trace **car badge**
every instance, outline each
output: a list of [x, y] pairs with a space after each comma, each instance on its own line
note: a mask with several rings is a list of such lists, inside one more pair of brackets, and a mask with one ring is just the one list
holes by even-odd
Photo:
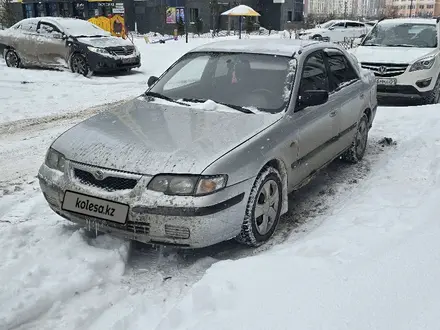
[[94, 175], [97, 180], [103, 180], [104, 178], [104, 174], [101, 170], [97, 170]]
[[388, 69], [384, 66], [380, 66], [379, 69], [379, 73], [381, 74], [385, 74], [385, 73], [387, 70]]

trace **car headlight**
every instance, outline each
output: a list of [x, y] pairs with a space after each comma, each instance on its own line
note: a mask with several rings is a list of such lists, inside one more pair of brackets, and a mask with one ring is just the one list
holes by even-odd
[[100, 48], [89, 46], [87, 47], [89, 51], [102, 54], [108, 54], [108, 51], [107, 50], [103, 48]]
[[432, 57], [428, 57], [420, 60], [416, 62], [411, 66], [410, 71], [410, 72], [422, 70], [426, 70], [430, 69], [433, 65], [435, 61], [435, 57], [433, 55]]
[[66, 159], [65, 158], [62, 154], [51, 148], [50, 147], [46, 155], [45, 163], [48, 167], [59, 171], [64, 172]]
[[167, 195], [179, 195], [188, 196], [193, 195], [198, 196], [210, 194], [222, 189], [226, 186], [227, 180], [227, 175], [209, 176], [201, 176], [179, 175], [157, 175], [152, 179], [148, 185], [148, 189], [166, 194]]

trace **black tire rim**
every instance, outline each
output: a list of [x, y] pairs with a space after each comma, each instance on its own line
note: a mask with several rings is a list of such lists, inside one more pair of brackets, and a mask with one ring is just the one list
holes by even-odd
[[80, 56], [74, 56], [72, 60], [72, 70], [75, 74], [76, 73], [84, 75], [85, 74], [87, 70], [87, 66], [84, 58]]
[[19, 59], [17, 55], [14, 51], [10, 51], [7, 53], [6, 60], [6, 61], [9, 67], [13, 67], [17, 68], [19, 65]]
[[358, 156], [362, 156], [366, 149], [368, 138], [368, 133], [367, 122], [364, 120], [362, 120], [359, 125], [358, 130], [358, 132], [356, 138], [356, 153]]

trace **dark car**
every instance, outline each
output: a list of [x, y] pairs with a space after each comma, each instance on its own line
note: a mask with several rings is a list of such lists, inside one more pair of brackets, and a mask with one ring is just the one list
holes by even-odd
[[102, 72], [118, 70], [128, 70], [141, 66], [140, 54], [136, 47], [128, 40], [112, 36], [110, 33], [87, 21], [79, 19], [51, 17], [41, 17], [37, 18], [27, 18], [17, 23], [10, 28], [0, 32], [0, 49], [3, 49], [4, 58], [8, 67], [18, 67], [36, 66], [57, 69], [69, 69], [73, 72], [87, 76], [95, 72]]

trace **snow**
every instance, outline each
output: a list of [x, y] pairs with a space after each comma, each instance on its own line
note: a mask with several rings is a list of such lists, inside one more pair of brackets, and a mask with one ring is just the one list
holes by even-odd
[[[35, 177], [47, 149], [54, 138], [83, 119], [106, 108], [105, 104], [137, 96], [145, 90], [149, 74], [157, 75], [187, 50], [210, 40], [192, 39], [188, 45], [181, 41], [147, 45], [141, 40], [136, 42], [142, 54], [143, 66], [134, 74], [113, 77], [99, 76], [89, 79], [62, 72], [29, 69], [13, 70], [0, 63], [0, 169], [0, 294], [0, 329], [63, 329], [150, 330], [211, 329], [315, 329], [342, 330], [437, 329], [440, 300], [438, 239], [440, 230], [437, 213], [440, 196], [440, 106], [379, 107], [370, 137], [367, 155], [360, 164], [350, 165], [334, 162], [299, 193], [289, 196], [290, 211], [282, 218], [272, 242], [252, 251], [229, 241], [210, 248], [194, 251], [178, 251], [172, 248], [153, 248], [104, 235], [96, 237], [52, 212], [43, 197]], [[216, 105], [209, 101], [199, 107], [208, 110]], [[381, 139], [391, 137], [396, 143]]]

